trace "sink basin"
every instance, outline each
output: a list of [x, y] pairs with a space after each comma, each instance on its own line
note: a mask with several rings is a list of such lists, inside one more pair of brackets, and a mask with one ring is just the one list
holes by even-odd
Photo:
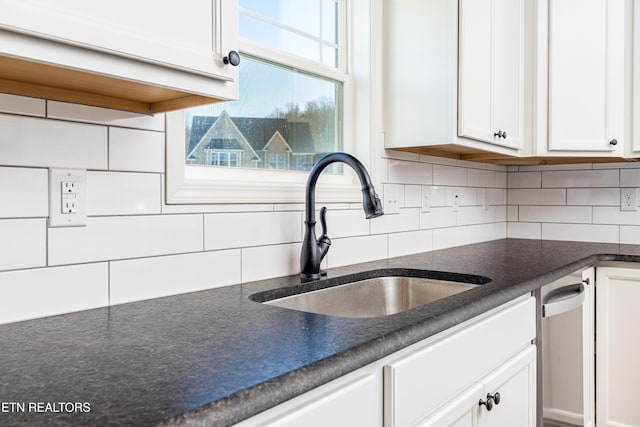
[[[343, 317], [363, 318], [385, 316], [405, 311], [473, 288], [479, 284], [487, 283], [490, 279], [479, 276], [463, 275], [467, 278], [479, 278], [483, 280], [474, 280], [475, 284], [424, 277], [392, 276], [368, 278], [347, 283], [265, 301], [260, 301], [266, 304], [306, 312]], [[448, 272], [448, 276], [454, 275]]]

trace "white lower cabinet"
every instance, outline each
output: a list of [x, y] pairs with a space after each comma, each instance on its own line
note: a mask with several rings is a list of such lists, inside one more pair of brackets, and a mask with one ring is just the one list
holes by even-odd
[[596, 310], [596, 410], [598, 427], [623, 427], [640, 426], [640, 413], [638, 406], [637, 385], [640, 381], [640, 316], [638, 305], [640, 298], [640, 269], [636, 263], [622, 267], [597, 267]]
[[530, 347], [500, 367], [496, 371], [449, 402], [433, 415], [417, 425], [421, 427], [488, 427], [535, 426], [536, 419], [535, 392], [536, 377], [535, 366], [536, 354], [535, 345]]
[[[535, 336], [535, 298], [524, 296], [518, 299], [424, 340], [244, 421], [237, 425], [244, 427], [271, 426], [285, 427], [342, 426], [392, 427], [417, 426], [486, 426], [533, 427], [535, 423], [536, 384], [535, 377], [535, 347], [530, 343]], [[487, 394], [500, 394], [500, 402], [494, 401], [491, 411], [480, 405], [480, 400], [487, 400]]]
[[[535, 347], [530, 344], [535, 335], [535, 299], [528, 298], [523, 301], [476, 323], [434, 344], [397, 359], [384, 367], [385, 389], [385, 427], [475, 425], [466, 424], [464, 420], [486, 419], [483, 425], [497, 426], [506, 425], [533, 426], [535, 421]], [[526, 408], [518, 419], [527, 418], [527, 423], [500, 423], [501, 417], [482, 417], [482, 412], [500, 413], [508, 418], [522, 407], [521, 402], [526, 402]], [[523, 368], [527, 374], [517, 380], [526, 379], [523, 388], [511, 382], [511, 376], [517, 377]], [[492, 396], [497, 392], [511, 404], [495, 403]], [[487, 411], [487, 403], [483, 407], [479, 404], [481, 400], [490, 400], [491, 411]], [[512, 405], [517, 405], [508, 410], [502, 410]], [[500, 387], [506, 387], [506, 396]]]

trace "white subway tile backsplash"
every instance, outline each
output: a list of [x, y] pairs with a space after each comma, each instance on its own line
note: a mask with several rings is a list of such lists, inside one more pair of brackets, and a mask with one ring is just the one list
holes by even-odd
[[486, 201], [488, 205], [507, 205], [507, 190], [502, 188], [495, 188], [497, 189], [479, 189], [479, 195], [481, 195], [481, 191], [484, 190], [485, 192]]
[[620, 226], [620, 244], [640, 244], [640, 226]]
[[149, 131], [109, 127], [109, 169], [117, 171], [158, 172], [160, 173], [164, 172], [165, 160], [165, 154], [164, 133]]
[[447, 187], [441, 186], [432, 186], [423, 188], [428, 188], [430, 201], [430, 206], [434, 207], [443, 206], [447, 206]]
[[420, 222], [420, 208], [405, 208], [400, 210], [400, 213], [396, 215], [384, 215], [371, 220], [370, 228], [372, 234], [377, 234], [399, 232], [403, 231], [418, 230]]
[[478, 225], [473, 225], [457, 227], [444, 228], [433, 230], [433, 242], [434, 250], [482, 242], [492, 240], [495, 238], [496, 228], [493, 224], [482, 224]]
[[482, 201], [478, 199], [478, 192], [476, 188], [468, 187], [446, 187], [445, 194], [446, 192], [445, 206], [453, 206], [455, 201], [457, 200], [458, 206], [468, 206], [481, 205]]
[[509, 189], [507, 197], [508, 204], [513, 205], [566, 205], [566, 195], [567, 191], [564, 189]]
[[389, 183], [400, 184], [408, 184], [427, 185], [432, 183], [433, 177], [433, 170], [436, 166], [426, 163], [404, 161], [402, 160], [389, 160], [389, 168], [388, 177]]
[[620, 187], [640, 187], [640, 169], [626, 169], [620, 171]]
[[636, 161], [626, 161], [626, 162], [596, 163], [593, 164], [593, 169], [631, 169], [640, 168], [640, 163]]
[[12, 322], [100, 307], [108, 305], [108, 274], [107, 263], [25, 270], [0, 273], [0, 323]]
[[567, 191], [567, 205], [603, 206], [620, 206], [620, 188], [569, 188]]
[[[113, 304], [298, 273], [304, 204], [296, 203], [177, 205], [163, 204], [165, 115], [148, 116], [57, 102], [0, 94], [0, 119], [0, 167], [0, 189], [0, 247], [0, 307], [0, 321], [14, 321], [2, 317], [5, 291], [21, 284], [18, 274], [39, 285], [23, 294], [39, 293], [40, 282], [52, 283], [52, 292], [70, 293], [81, 284], [87, 284], [67, 306], [63, 300], [51, 302], [51, 309], [24, 308], [22, 293], [15, 293], [16, 308], [32, 317], [108, 304], [109, 286]], [[511, 166], [495, 165], [379, 149], [376, 181], [386, 184], [377, 191], [396, 189], [401, 213], [370, 220], [364, 219], [361, 202], [328, 204], [328, 233], [334, 242], [322, 268], [362, 262], [507, 237], [578, 239], [580, 234], [589, 235], [588, 240], [640, 243], [640, 213], [619, 211], [619, 186], [640, 188], [640, 165], [631, 164], [538, 166]], [[47, 229], [48, 203], [47, 168], [68, 167], [88, 169], [88, 227]], [[424, 191], [429, 193], [430, 212], [421, 212]], [[459, 211], [452, 211], [453, 194], [458, 194]], [[76, 263], [83, 265], [41, 268]], [[68, 274], [81, 277], [68, 282]], [[13, 182], [22, 183], [16, 192]], [[86, 290], [95, 301], [84, 296]]]
[[612, 170], [586, 170], [564, 171], [548, 171], [542, 172], [542, 188], [575, 187], [619, 187], [619, 169]]
[[640, 225], [640, 212], [636, 211], [621, 211], [619, 206], [615, 207], [593, 207], [593, 217], [594, 215], [593, 223], [598, 224], [608, 224], [631, 225]]
[[433, 230], [422, 230], [420, 231], [414, 231], [389, 234], [388, 238], [389, 252], [389, 257], [395, 257], [417, 253], [431, 251], [433, 248]]
[[428, 212], [422, 212], [420, 215], [420, 229], [433, 229], [445, 227], [449, 227], [457, 225], [457, 212], [452, 211], [451, 207], [437, 207], [432, 209]]
[[422, 203], [422, 194], [421, 196], [422, 187], [419, 185], [405, 185], [404, 188], [405, 192], [404, 197], [404, 207], [408, 208], [409, 207], [421, 207]]
[[47, 169], [17, 168], [8, 167], [0, 167], [0, 218], [48, 217], [48, 174]]
[[497, 186], [496, 180], [496, 176], [497, 176], [495, 171], [472, 169], [468, 169], [468, 184], [472, 186], [477, 187], [492, 188]]
[[159, 214], [161, 203], [161, 176], [157, 174], [110, 172], [96, 172], [88, 171], [87, 176], [87, 203], [88, 215], [92, 216], [103, 215], [124, 215], [147, 214]]
[[[268, 278], [284, 276], [296, 274], [300, 273], [300, 243], [292, 243], [288, 244], [243, 248], [242, 251], [242, 282], [244, 283]], [[334, 251], [334, 244], [330, 249]]]
[[97, 107], [53, 101], [48, 101], [47, 112], [48, 117], [52, 118], [114, 126], [152, 130], [164, 132], [165, 126], [165, 114], [146, 115], [117, 110], [108, 109]]
[[403, 151], [386, 149], [382, 149], [382, 157], [390, 159], [402, 160], [411, 161], [415, 162], [420, 161], [420, 154]]
[[563, 170], [579, 170], [592, 169], [592, 164], [588, 163], [577, 163], [573, 164], [569, 164], [535, 165], [519, 165], [519, 171], [523, 172], [538, 171]]
[[94, 169], [107, 169], [107, 128], [102, 126], [72, 123], [36, 118], [6, 115], [0, 114], [0, 165]]
[[46, 219], [2, 219], [0, 222], [0, 270], [6, 270], [46, 266]]
[[460, 207], [458, 211], [457, 218], [457, 225], [465, 225], [480, 224], [490, 222], [495, 222], [489, 220], [488, 217], [491, 211], [483, 209], [483, 206], [473, 206], [469, 207]]
[[[349, 237], [369, 234], [371, 220], [367, 220], [362, 209], [346, 210], [335, 210], [330, 208], [327, 212], [327, 222], [328, 234], [330, 238], [334, 238]], [[319, 219], [319, 213], [316, 211], [316, 236], [320, 236], [322, 232], [321, 225]], [[301, 218], [299, 226], [303, 227], [303, 223]]]
[[503, 205], [501, 206], [489, 206], [486, 211], [487, 213], [487, 222], [492, 222], [501, 223], [507, 221], [507, 207]]
[[384, 234], [376, 235], [338, 239], [333, 239], [331, 248], [327, 256], [329, 268], [387, 258], [388, 252], [388, 236]]
[[56, 265], [163, 255], [203, 251], [203, 215], [144, 215], [146, 216], [88, 217], [87, 227], [49, 228], [48, 243], [49, 265]]
[[507, 176], [508, 176], [507, 172], [501, 171], [497, 171], [496, 174], [496, 187], [499, 188], [505, 189], [507, 188], [508, 180]]
[[468, 186], [468, 173], [469, 169], [461, 167], [456, 167], [441, 165], [434, 165], [433, 170], [433, 184], [436, 185], [459, 186]]
[[507, 178], [507, 188], [511, 189], [514, 188], [541, 188], [541, 172], [509, 172]]
[[46, 113], [46, 101], [42, 99], [20, 96], [9, 94], [0, 93], [0, 112], [10, 113], [22, 115], [44, 117]]
[[213, 288], [241, 282], [241, 258], [240, 249], [157, 257], [111, 262], [109, 268], [110, 288], [110, 305]]
[[514, 222], [507, 222], [507, 237], [510, 238], [537, 239], [541, 239], [541, 223]]
[[435, 164], [449, 165], [453, 166], [457, 166], [458, 162], [457, 160], [452, 158], [440, 157], [428, 155], [420, 155], [420, 161], [423, 162]]
[[206, 214], [204, 221], [204, 230], [205, 250], [209, 250], [266, 245], [294, 242], [300, 242], [302, 238], [302, 228], [303, 220], [301, 212], [259, 212], [260, 213]]
[[592, 208], [580, 206], [521, 206], [519, 208], [519, 220], [526, 222], [547, 222], [570, 223], [592, 223]]
[[556, 224], [542, 223], [542, 239], [546, 239], [568, 241], [585, 241], [611, 243], [619, 243], [619, 226], [615, 225], [574, 224]]

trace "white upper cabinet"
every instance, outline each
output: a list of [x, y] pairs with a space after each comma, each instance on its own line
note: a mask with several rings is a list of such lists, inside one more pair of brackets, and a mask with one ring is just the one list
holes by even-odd
[[[193, 0], [186, 2], [155, 0], [92, 2], [77, 0], [34, 0], [24, 1], [0, 0], [0, 65], [0, 91], [98, 105], [147, 112], [163, 111], [223, 99], [237, 99], [238, 69], [225, 61], [231, 51], [237, 48], [238, 6], [236, 0]], [[49, 78], [42, 80], [43, 72]]]
[[[383, 28], [384, 37], [382, 84], [383, 82], [385, 148], [394, 148], [421, 153], [466, 159], [518, 156], [523, 145], [523, 127], [525, 83], [524, 50], [525, 24], [525, 0], [395, 0], [385, 2], [380, 24]], [[495, 135], [500, 131], [506, 138]]]
[[458, 135], [464, 137], [517, 149], [523, 148], [524, 68], [524, 0], [459, 0], [459, 89], [458, 112]]
[[627, 0], [566, 0], [558, 1], [542, 0], [538, 4], [537, 72], [538, 76], [537, 109], [537, 154], [541, 156], [564, 156], [623, 157], [625, 138], [625, 52], [629, 42], [626, 27], [625, 10], [628, 6]]

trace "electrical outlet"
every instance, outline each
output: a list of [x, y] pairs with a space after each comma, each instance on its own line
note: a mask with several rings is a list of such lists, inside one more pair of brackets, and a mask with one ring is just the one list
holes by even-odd
[[621, 211], [638, 211], [638, 203], [637, 188], [621, 188]]
[[431, 194], [430, 187], [426, 186], [422, 186], [421, 189], [421, 211], [426, 213], [430, 212], [431, 202]]
[[481, 191], [481, 201], [483, 210], [488, 210], [488, 204], [487, 197], [486, 193], [487, 193], [486, 189], [482, 188]]
[[86, 226], [87, 217], [86, 196], [86, 170], [72, 169], [49, 169], [49, 227], [61, 227]]
[[402, 201], [400, 192], [403, 190], [403, 186], [390, 184], [384, 186], [383, 196], [384, 202], [384, 207], [383, 209], [385, 214], [398, 214], [400, 211], [401, 199]]
[[458, 211], [460, 198], [459, 194], [455, 193], [453, 197], [452, 211], [455, 212], [457, 212]]

